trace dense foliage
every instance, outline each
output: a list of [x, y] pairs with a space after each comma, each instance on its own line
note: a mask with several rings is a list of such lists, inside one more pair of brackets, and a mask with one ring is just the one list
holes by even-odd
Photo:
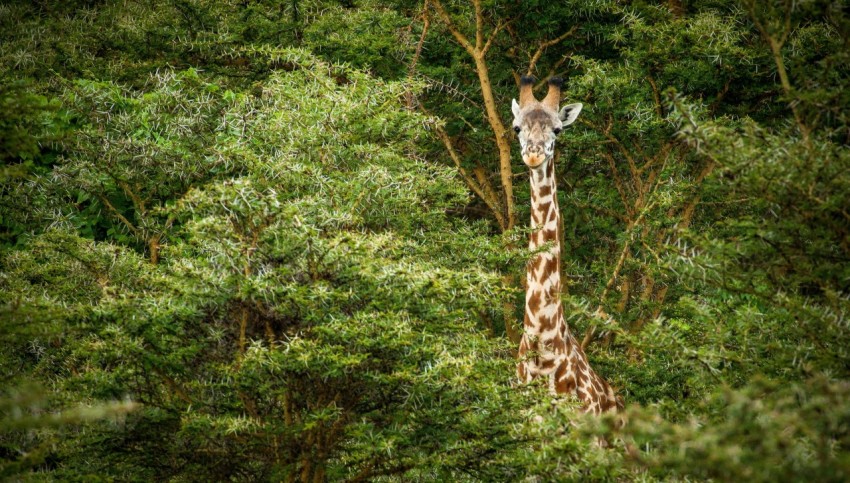
[[[850, 476], [850, 23], [845, 2], [724, 0], [648, 2], [596, 1], [253, 1], [0, 2], [0, 365], [0, 476], [14, 480], [559, 481], [613, 480], [846, 481]], [[520, 319], [529, 189], [507, 125], [520, 74], [565, 76], [567, 102], [584, 102], [582, 116], [558, 140], [558, 182], [564, 229], [565, 308], [596, 369], [626, 397], [623, 416], [581, 417], [574, 401], [553, 399], [542, 385], [516, 386], [513, 355]]]

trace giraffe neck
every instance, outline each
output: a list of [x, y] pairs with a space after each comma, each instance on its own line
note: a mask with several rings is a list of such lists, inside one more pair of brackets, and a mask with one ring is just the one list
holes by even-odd
[[531, 221], [532, 231], [529, 246], [533, 251], [549, 243], [555, 243], [547, 253], [551, 253], [556, 260], [560, 260], [560, 252], [558, 226], [560, 215], [558, 207], [554, 169], [554, 162], [547, 160], [539, 167], [530, 169], [531, 195]]
[[548, 376], [551, 391], [560, 394], [574, 393], [583, 404], [585, 411], [595, 413], [616, 409], [621, 404], [610, 387], [591, 367], [583, 350], [570, 331], [565, 321], [561, 299], [559, 209], [558, 205], [553, 160], [549, 159], [540, 166], [530, 170], [531, 193], [531, 231], [529, 239], [529, 250], [539, 252], [528, 262], [524, 330], [519, 350], [520, 362], [518, 372], [520, 379], [526, 382], [540, 376]]
[[564, 363], [567, 353], [562, 330], [563, 311], [560, 300], [560, 248], [558, 228], [559, 214], [553, 163], [551, 158], [538, 167], [530, 169], [531, 195], [531, 232], [529, 236], [529, 247], [532, 252], [538, 251], [527, 264], [526, 287], [526, 296], [523, 337], [520, 344], [519, 355], [525, 358], [518, 367], [519, 378], [527, 382], [539, 376], [553, 375], [556, 369]]
[[[554, 171], [554, 162], [550, 159], [536, 169], [531, 169], [530, 177], [531, 187], [531, 232], [529, 236], [529, 250], [538, 252], [527, 264], [527, 299], [531, 297], [532, 304], [526, 304], [526, 311], [532, 321], [543, 329], [551, 322], [557, 322], [557, 312], [561, 307], [560, 292], [561, 287], [560, 268], [560, 240], [559, 225], [560, 213], [558, 204]], [[547, 336], [557, 334], [544, 333]]]

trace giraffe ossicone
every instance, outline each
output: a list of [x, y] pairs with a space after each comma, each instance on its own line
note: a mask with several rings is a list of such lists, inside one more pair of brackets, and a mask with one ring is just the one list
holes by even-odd
[[569, 104], [559, 108], [562, 82], [560, 78], [549, 78], [547, 96], [541, 101], [536, 100], [532, 92], [534, 78], [525, 76], [521, 78], [519, 102], [512, 100], [513, 126], [519, 138], [523, 162], [529, 167], [531, 188], [531, 230], [528, 248], [535, 254], [527, 264], [527, 283], [523, 334], [519, 345], [517, 372], [520, 381], [526, 383], [540, 377], [547, 377], [550, 391], [559, 394], [576, 394], [586, 412], [597, 414], [622, 408], [622, 399], [617, 396], [609, 384], [592, 369], [582, 348], [570, 331], [565, 319], [560, 294], [561, 289], [560, 266], [560, 215], [557, 198], [554, 159], [555, 139], [563, 128], [573, 123], [581, 112], [582, 103]]

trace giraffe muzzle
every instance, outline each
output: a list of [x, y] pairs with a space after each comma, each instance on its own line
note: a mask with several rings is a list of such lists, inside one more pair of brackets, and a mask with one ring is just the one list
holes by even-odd
[[546, 156], [542, 153], [530, 153], [523, 156], [523, 161], [528, 167], [533, 168], [539, 167], [546, 160]]
[[540, 166], [547, 158], [544, 146], [536, 143], [527, 147], [523, 154], [523, 160], [526, 165], [532, 168]]

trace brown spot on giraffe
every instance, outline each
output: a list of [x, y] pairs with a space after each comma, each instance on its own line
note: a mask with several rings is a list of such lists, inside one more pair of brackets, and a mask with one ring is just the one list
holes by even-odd
[[547, 304], [551, 303], [560, 302], [559, 298], [559, 284], [554, 283], [548, 287], [544, 292], [544, 299], [546, 300]]
[[542, 218], [542, 214], [540, 214], [536, 211], [532, 210], [531, 214], [532, 216], [532, 225], [536, 226], [541, 224], [543, 222]]
[[571, 393], [575, 390], [576, 386], [575, 378], [570, 376], [569, 367], [569, 362], [562, 364], [555, 370], [556, 392], [560, 394], [567, 394]]
[[517, 374], [518, 378], [520, 381], [525, 382], [528, 380], [528, 371], [526, 365], [526, 364], [521, 363], [517, 365]]
[[577, 371], [583, 373], [587, 372], [587, 365], [585, 361], [581, 358], [576, 358]]
[[604, 394], [604, 389], [598, 378], [594, 378], [592, 381], [593, 387], [597, 393]]
[[554, 317], [548, 317], [544, 315], [540, 315], [538, 318], [539, 324], [542, 331], [548, 331], [556, 327]]
[[[554, 180], [555, 172], [554, 166], [554, 162], [552, 163], [548, 163], [546, 169], [546, 176]], [[553, 182], [553, 189], [555, 185]]]
[[552, 274], [557, 273], [559, 263], [557, 258], [553, 257], [545, 262], [543, 266], [543, 270], [541, 274], [541, 279], [544, 280], [550, 277]]
[[528, 299], [527, 304], [527, 309], [526, 320], [529, 320], [530, 318], [528, 313], [533, 314], [537, 314], [540, 307], [541, 297], [541, 291], [534, 291]]
[[587, 377], [583, 372], [577, 372], [576, 377], [576, 379], [578, 386], [584, 386], [586, 383], [588, 378]]

